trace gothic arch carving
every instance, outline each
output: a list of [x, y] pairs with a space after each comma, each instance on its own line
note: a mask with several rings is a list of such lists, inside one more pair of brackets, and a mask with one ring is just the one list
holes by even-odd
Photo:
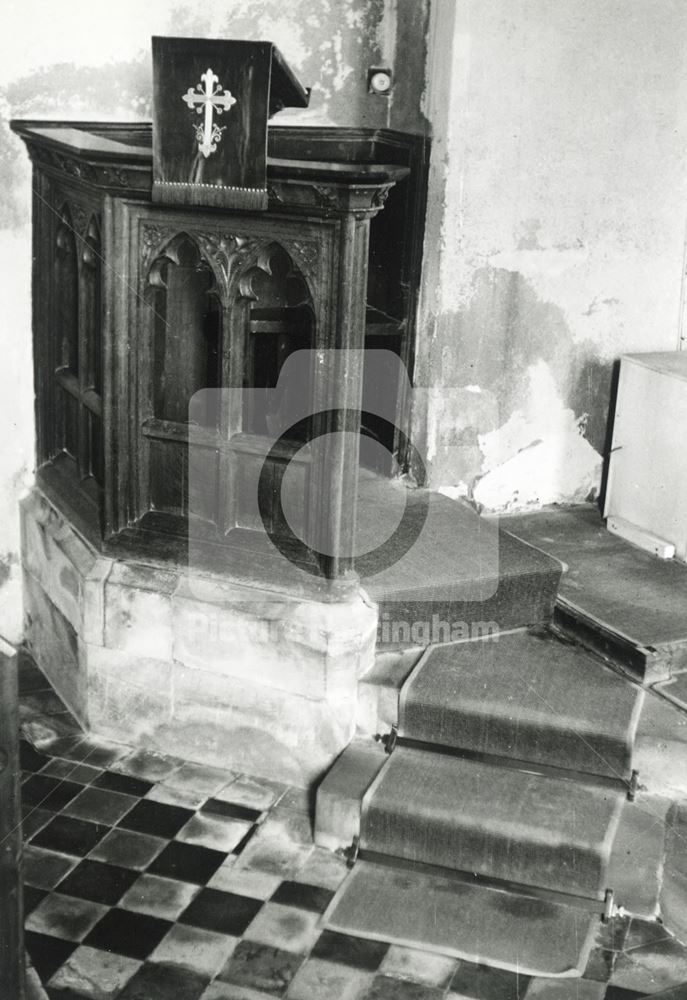
[[79, 258], [76, 233], [70, 206], [65, 201], [58, 212], [59, 220], [55, 235], [56, 252], [54, 261], [55, 275], [55, 325], [58, 332], [55, 347], [55, 367], [66, 369], [74, 373], [78, 372], [79, 358]]
[[310, 285], [305, 274], [295, 262], [289, 248], [273, 240], [262, 242], [246, 260], [244, 268], [238, 276], [237, 287], [238, 296], [258, 303], [268, 286], [272, 285], [272, 297], [281, 298], [281, 303], [284, 308], [294, 308], [305, 306], [312, 308], [313, 298]]

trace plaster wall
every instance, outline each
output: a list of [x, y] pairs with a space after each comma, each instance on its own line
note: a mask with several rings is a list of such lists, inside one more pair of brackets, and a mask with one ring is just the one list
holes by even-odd
[[[0, 371], [0, 511], [0, 634], [15, 642], [21, 637], [21, 589], [18, 500], [30, 485], [33, 477], [33, 397], [30, 302], [30, 176], [28, 158], [21, 142], [8, 131], [8, 120], [13, 117], [131, 120], [151, 118], [150, 35], [157, 34], [274, 40], [305, 85], [312, 87], [310, 107], [304, 111], [284, 111], [277, 119], [287, 123], [383, 126], [392, 123], [392, 108], [395, 102], [394, 126], [411, 129], [424, 127], [419, 105], [424, 83], [424, 40], [427, 0], [293, 0], [287, 5], [277, 0], [206, 0], [202, 5], [176, 0], [120, 0], [115, 5], [101, 0], [73, 0], [52, 6], [38, 0], [6, 0], [2, 8], [0, 78], [0, 269], [3, 279], [2, 339], [3, 361]], [[393, 66], [403, 66], [399, 88], [392, 99], [367, 94], [367, 71], [370, 66]]]
[[540, 0], [437, 0], [432, 4], [425, 111], [434, 129], [416, 380], [431, 389], [414, 414], [414, 435], [427, 453], [430, 481], [450, 494], [468, 494], [487, 509], [500, 511], [594, 497], [601, 482], [614, 363], [625, 352], [677, 349], [680, 333], [687, 171], [687, 6], [680, 0], [576, 0], [575, 4]]

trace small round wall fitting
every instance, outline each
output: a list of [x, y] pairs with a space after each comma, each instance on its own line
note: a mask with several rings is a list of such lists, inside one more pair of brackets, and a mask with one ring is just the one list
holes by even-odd
[[370, 93], [376, 94], [382, 96], [389, 96], [392, 85], [392, 72], [390, 68], [382, 67], [371, 67], [368, 71], [368, 89]]

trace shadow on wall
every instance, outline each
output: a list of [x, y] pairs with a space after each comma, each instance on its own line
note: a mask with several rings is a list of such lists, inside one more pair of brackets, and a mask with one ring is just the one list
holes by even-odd
[[617, 401], [620, 366], [620, 360], [618, 359], [606, 366], [608, 378], [606, 395], [601, 397], [608, 400], [608, 408], [606, 412], [605, 432], [603, 443], [603, 467], [598, 502], [602, 514], [604, 509], [608, 481], [610, 458]]

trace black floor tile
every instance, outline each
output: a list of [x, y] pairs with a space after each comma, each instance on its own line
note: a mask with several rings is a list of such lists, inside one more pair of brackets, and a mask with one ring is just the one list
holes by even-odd
[[23, 770], [35, 772], [40, 770], [48, 762], [50, 758], [38, 752], [26, 740], [20, 740], [19, 748], [20, 752], [20, 765]]
[[74, 942], [70, 942], [57, 938], [29, 931], [25, 931], [25, 947], [41, 980], [45, 983], [69, 957], [78, 945]]
[[227, 858], [229, 854], [200, 846], [172, 841], [148, 867], [148, 871], [154, 874], [200, 885], [205, 885], [215, 872]]
[[122, 896], [139, 876], [137, 871], [86, 859], [76, 866], [57, 887], [57, 891], [64, 894], [112, 906], [116, 904]]
[[49, 1000], [92, 1000], [83, 994], [82, 994], [75, 991], [70, 988], [61, 989], [52, 987], [46, 987], [45, 992]]
[[162, 963], [145, 963], [135, 974], [118, 996], [117, 1000], [198, 1000], [210, 981], [196, 972], [178, 965], [169, 965]]
[[384, 975], [379, 975], [375, 978], [369, 991], [365, 993], [365, 1000], [443, 1000], [445, 993], [443, 989], [414, 982], [401, 980], [395, 977]]
[[256, 942], [240, 941], [218, 978], [221, 981], [281, 998], [288, 988], [297, 970], [304, 960], [304, 956], [296, 954]]
[[255, 822], [262, 815], [262, 811], [242, 805], [223, 801], [218, 799], [208, 799], [201, 808], [201, 812], [214, 814], [230, 818]]
[[462, 996], [472, 998], [476, 1000], [521, 1000], [525, 997], [530, 980], [530, 976], [523, 976], [516, 973], [461, 961], [452, 979], [450, 989]]
[[316, 943], [310, 956], [347, 965], [366, 971], [376, 971], [389, 948], [389, 944], [385, 942], [379, 942], [358, 938], [332, 931], [324, 931]]
[[263, 905], [263, 901], [217, 890], [204, 888], [179, 917], [179, 922], [208, 930], [235, 936], [241, 936]]
[[153, 787], [153, 783], [136, 778], [110, 771], [105, 770], [93, 783], [94, 787], [136, 796], [143, 797]]
[[29, 806], [38, 806], [58, 812], [84, 788], [78, 783], [38, 774], [35, 774], [22, 785], [21, 794], [22, 802]]
[[46, 987], [45, 992], [49, 1000], [92, 1000], [83, 994], [82, 994], [75, 991], [70, 988], [61, 989], [52, 987]]
[[31, 839], [36, 833], [47, 825], [54, 816], [54, 813], [49, 810], [38, 808], [32, 808], [22, 819], [22, 836], [25, 842]]
[[112, 909], [106, 914], [86, 937], [83, 943], [91, 947], [98, 948], [136, 959], [143, 960], [152, 952], [172, 926], [170, 921], [119, 909]]
[[117, 825], [121, 827], [156, 836], [172, 838], [194, 814], [192, 810], [144, 799], [137, 803]]
[[323, 888], [293, 881], [283, 881], [271, 898], [273, 902], [296, 907], [318, 913], [324, 913], [334, 895], [334, 892]]
[[23, 892], [23, 902], [24, 916], [27, 917], [32, 911], [42, 900], [47, 894], [48, 890], [37, 888], [24, 883]]
[[32, 838], [33, 845], [64, 853], [82, 857], [89, 853], [108, 831], [106, 826], [64, 816], [56, 816], [53, 820]]

